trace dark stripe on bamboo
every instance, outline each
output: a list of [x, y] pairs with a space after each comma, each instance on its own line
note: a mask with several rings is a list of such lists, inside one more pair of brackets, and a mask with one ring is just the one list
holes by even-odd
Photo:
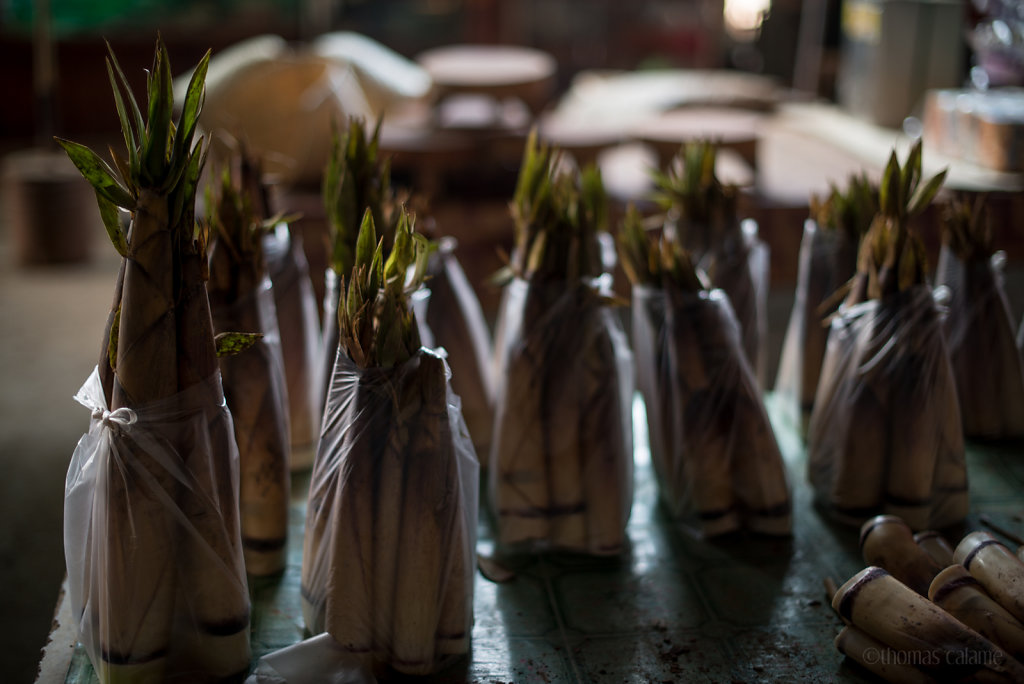
[[202, 630], [207, 634], [214, 636], [231, 636], [249, 628], [250, 618], [250, 614], [247, 610], [242, 616], [214, 622], [205, 621], [201, 623]]
[[961, 588], [969, 586], [981, 588], [980, 584], [973, 576], [960, 577], [944, 584], [935, 591], [934, 596], [930, 599], [935, 603], [939, 603], [957, 590]]
[[276, 538], [272, 539], [260, 539], [248, 537], [243, 537], [243, 546], [247, 549], [259, 552], [268, 552], [277, 551], [285, 547], [287, 542], [287, 537]]
[[982, 549], [990, 545], [997, 544], [1002, 545], [997, 539], [987, 539], [978, 543], [967, 555], [964, 559], [962, 564], [966, 569], [970, 570], [970, 566], [977, 553]]
[[867, 572], [856, 582], [845, 591], [840, 601], [837, 611], [844, 619], [852, 622], [852, 616], [853, 604], [864, 585], [880, 577], [888, 574], [884, 569], [877, 567], [873, 567]]
[[104, 648], [101, 652], [102, 661], [114, 665], [143, 665], [166, 657], [168, 651], [164, 648], [143, 656], [134, 656], [130, 654], [124, 654], [113, 652]]

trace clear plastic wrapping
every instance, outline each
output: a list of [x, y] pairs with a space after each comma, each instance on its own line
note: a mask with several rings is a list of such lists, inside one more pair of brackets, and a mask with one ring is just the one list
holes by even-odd
[[320, 392], [323, 371], [320, 352], [321, 332], [317, 303], [307, 261], [299, 237], [291, 233], [287, 226], [279, 225], [264, 241], [264, 249], [268, 271], [272, 280], [287, 389], [291, 443], [291, 456], [290, 465], [293, 470], [308, 468], [312, 463], [319, 431], [322, 407]]
[[375, 671], [387, 666], [407, 674], [427, 674], [468, 652], [472, 625], [479, 467], [461, 412], [459, 398], [450, 390], [448, 369], [442, 357], [423, 348], [408, 361], [389, 369], [359, 369], [344, 352], [338, 353], [310, 487], [302, 568], [303, 614], [307, 626], [313, 634], [326, 630], [341, 648]]
[[265, 276], [257, 288], [230, 303], [219, 303], [219, 294], [211, 290], [212, 314], [215, 332], [260, 332], [262, 336], [252, 347], [242, 352], [219, 359], [226, 402], [232, 414], [240, 464], [240, 506], [242, 539], [246, 570], [250, 575], [263, 576], [277, 573], [284, 570], [288, 529], [290, 489], [289, 459], [290, 447], [286, 384], [274, 295], [269, 276]]
[[[633, 494], [633, 468], [631, 404], [633, 389], [632, 354], [617, 315], [601, 299], [595, 285], [581, 282], [570, 288], [564, 283], [534, 285], [518, 278], [507, 285], [502, 313], [502, 347], [497, 350], [499, 358], [495, 425], [488, 473], [491, 501], [497, 521], [498, 542], [505, 547], [554, 548], [598, 554], [615, 554], [622, 550]], [[607, 285], [607, 275], [598, 280]]]
[[249, 598], [240, 543], [238, 512], [238, 456], [230, 414], [222, 397], [220, 372], [184, 392], [145, 405], [109, 411], [98, 374], [95, 370], [74, 398], [93, 411], [89, 432], [80, 439], [70, 462], [65, 491], [64, 536], [70, 602], [81, 640], [102, 682], [134, 681], [209, 682], [244, 676], [249, 667]]
[[775, 388], [788, 419], [798, 426], [802, 437], [806, 435], [825, 352], [829, 328], [825, 321], [821, 307], [852, 275], [856, 246], [851, 244], [842, 231], [821, 229], [814, 220], [805, 220], [798, 260], [798, 272], [793, 305], [783, 344]]
[[652, 461], [664, 504], [676, 520], [699, 536], [709, 537], [742, 529], [761, 533], [786, 535], [791, 532], [791, 501], [785, 466], [761, 397], [759, 387], [741, 346], [740, 329], [726, 295], [720, 290], [696, 293], [673, 292], [670, 296], [660, 289], [635, 285], [633, 289], [633, 336], [639, 388], [645, 400]]
[[809, 430], [808, 475], [819, 503], [839, 521], [857, 526], [876, 514], [894, 514], [904, 519], [914, 530], [939, 529], [962, 521], [968, 511], [967, 479], [959, 405], [939, 310], [931, 290], [923, 284], [898, 293], [843, 308], [833, 318]]
[[1002, 265], [1006, 257], [1001, 251], [986, 260], [963, 261], [949, 247], [944, 245], [940, 250], [935, 285], [947, 287], [950, 294], [943, 326], [958, 394], [964, 431], [967, 436], [990, 439], [1024, 437], [1024, 372], [1015, 339], [1010, 310], [1002, 278]]
[[728, 297], [740, 327], [742, 346], [760, 387], [765, 387], [767, 344], [767, 297], [769, 284], [770, 250], [766, 242], [759, 238], [757, 223], [750, 218], [743, 221], [736, 237], [715, 242], [702, 254], [698, 266], [709, 275], [712, 287], [722, 289]]
[[492, 356], [490, 335], [479, 301], [455, 254], [456, 240], [443, 237], [439, 242], [439, 249], [432, 254], [426, 285], [430, 292], [425, 315], [417, 315], [417, 319], [425, 321], [433, 336], [433, 343], [449, 352], [447, 357], [452, 373], [452, 388], [462, 401], [462, 412], [478, 454], [488, 454], [493, 426], [493, 409], [494, 393], [489, 364]]

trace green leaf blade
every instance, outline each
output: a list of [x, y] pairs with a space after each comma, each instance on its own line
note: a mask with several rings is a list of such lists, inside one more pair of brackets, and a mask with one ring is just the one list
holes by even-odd
[[116, 180], [114, 172], [94, 151], [84, 145], [60, 138], [55, 138], [56, 142], [63, 148], [78, 170], [99, 194], [116, 205], [133, 211], [136, 203], [131, 193]]
[[236, 355], [252, 347], [263, 337], [263, 333], [224, 332], [215, 336], [216, 354], [218, 358]]

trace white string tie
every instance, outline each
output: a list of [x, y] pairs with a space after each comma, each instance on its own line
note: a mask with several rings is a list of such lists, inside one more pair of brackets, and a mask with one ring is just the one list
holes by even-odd
[[100, 421], [106, 427], [112, 429], [116, 429], [129, 426], [137, 422], [137, 415], [135, 411], [126, 407], [119, 408], [112, 411], [107, 410], [97, 407], [92, 410], [92, 418]]

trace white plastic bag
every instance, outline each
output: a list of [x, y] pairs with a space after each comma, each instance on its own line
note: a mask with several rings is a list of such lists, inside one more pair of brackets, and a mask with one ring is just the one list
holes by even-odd
[[445, 360], [426, 348], [407, 361], [390, 369], [358, 369], [342, 351], [337, 358], [310, 487], [302, 571], [303, 613], [308, 629], [315, 634], [326, 629], [341, 648], [375, 671], [387, 666], [408, 674], [424, 674], [435, 671], [468, 652], [472, 625], [479, 467], [461, 412], [458, 397], [451, 392]]
[[632, 356], [618, 317], [600, 298], [601, 285], [582, 282], [568, 288], [565, 283], [534, 285], [517, 278], [506, 287], [499, 361], [495, 423], [488, 474], [491, 499], [498, 525], [498, 541], [502, 546], [535, 549], [555, 548], [605, 555], [621, 552], [633, 497], [632, 406], [633, 381]]
[[376, 684], [376, 679], [353, 655], [340, 647], [329, 634], [324, 633], [261, 657], [254, 671], [246, 680], [246, 684]]
[[839, 521], [858, 526], [877, 513], [901, 516], [914, 530], [943, 528], [962, 521], [968, 511], [967, 478], [959, 405], [939, 310], [929, 287], [918, 284], [905, 291], [840, 309], [832, 324], [809, 428], [808, 471], [818, 502]]
[[94, 412], [89, 431], [79, 442], [70, 462], [65, 489], [64, 536], [70, 601], [80, 638], [101, 681], [204, 682], [245, 675], [249, 666], [249, 598], [241, 550], [238, 517], [238, 456], [230, 414], [222, 398], [220, 372], [180, 394], [133, 409], [108, 410], [96, 369], [74, 398]]

